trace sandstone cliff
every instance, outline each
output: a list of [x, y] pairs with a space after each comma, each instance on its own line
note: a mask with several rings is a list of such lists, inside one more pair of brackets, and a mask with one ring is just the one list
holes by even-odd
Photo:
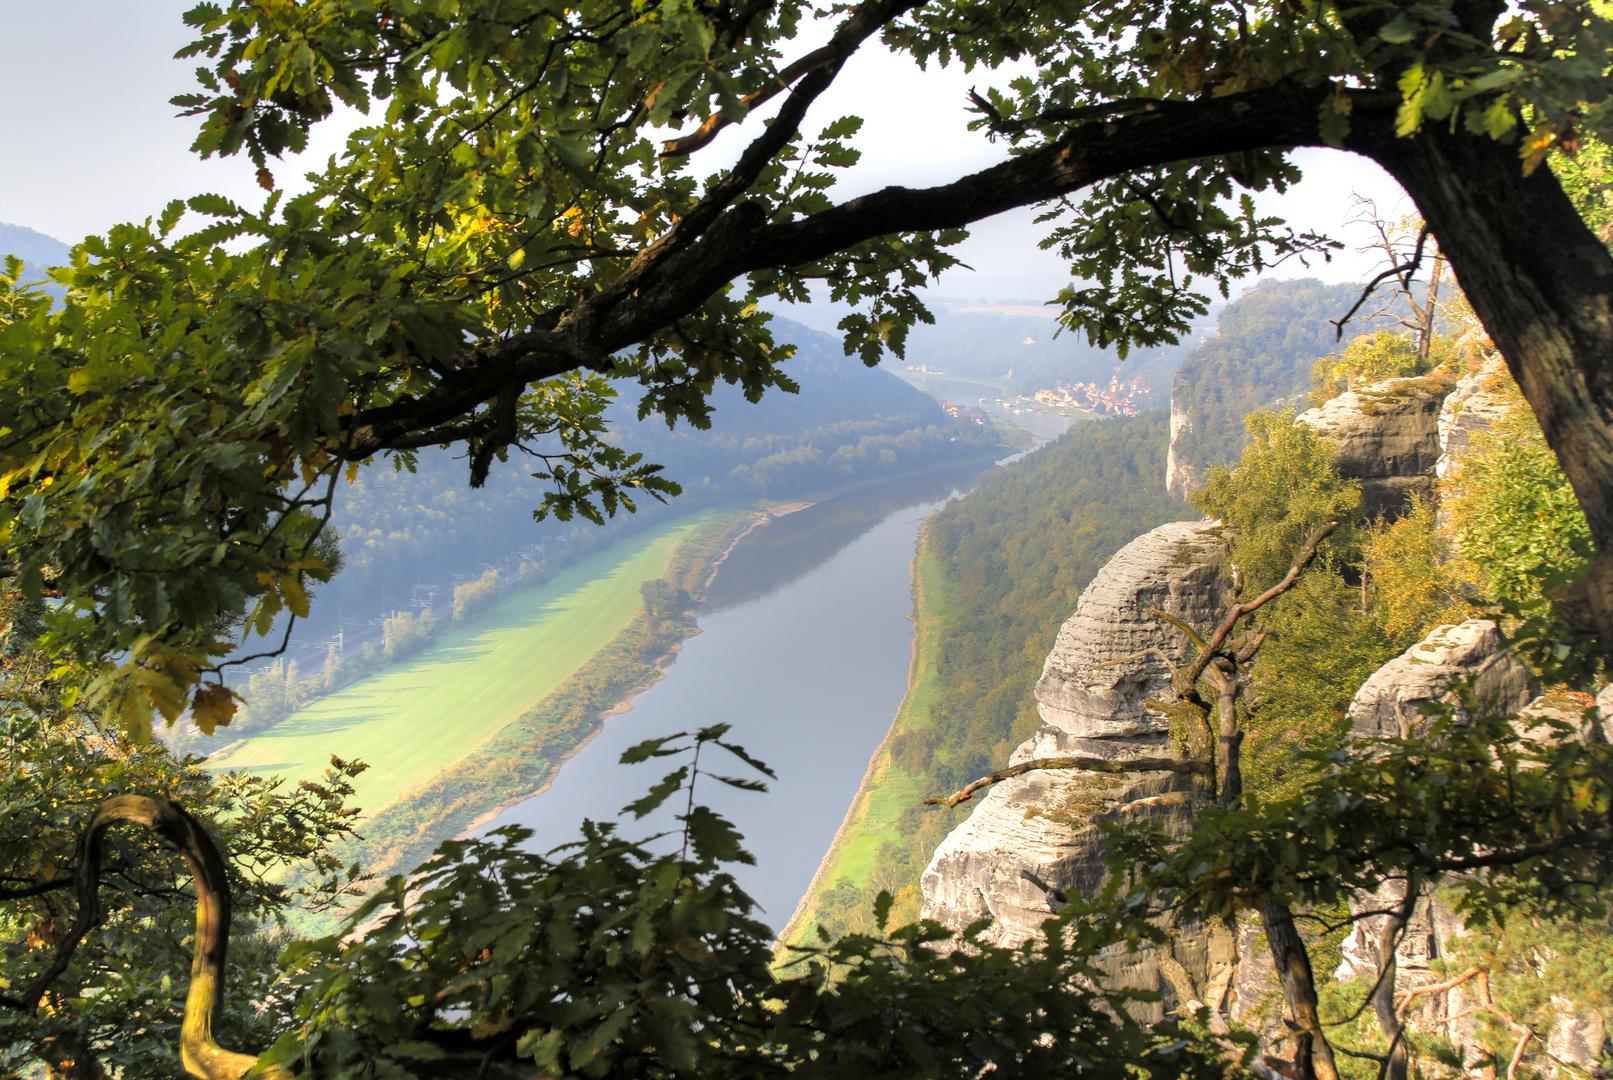
[[1199, 485], [1191, 464], [1184, 453], [1178, 453], [1182, 438], [1192, 430], [1191, 417], [1182, 403], [1173, 394], [1169, 426], [1169, 440], [1166, 465], [1166, 487], [1170, 493], [1184, 498]]
[[[1128, 544], [1099, 572], [1060, 631], [1035, 690], [1043, 726], [1011, 755], [1011, 763], [1063, 753], [1089, 754], [1116, 760], [1161, 754], [1168, 739], [1168, 720], [1142, 706], [1146, 698], [1173, 700], [1169, 671], [1185, 657], [1182, 635], [1146, 613], [1156, 607], [1197, 626], [1210, 622], [1223, 609], [1227, 542], [1216, 524], [1200, 521], [1163, 525]], [[972, 815], [939, 846], [922, 877], [923, 915], [959, 929], [983, 917], [994, 920], [986, 939], [1012, 946], [1038, 933], [1053, 909], [1048, 896], [1024, 876], [1027, 872], [1054, 888], [1090, 894], [1103, 880], [1101, 836], [1092, 822], [1118, 819], [1121, 804], [1185, 787], [1183, 778], [1155, 773], [1108, 776], [1041, 770], [994, 786]], [[1174, 951], [1176, 958], [1200, 984], [1222, 971], [1230, 978], [1231, 946], [1201, 934], [1182, 935]], [[1122, 984], [1164, 993], [1168, 1009], [1178, 1000], [1152, 952], [1115, 960], [1114, 975]], [[1144, 809], [1171, 828], [1187, 827], [1185, 807]]]
[[1463, 376], [1444, 400], [1437, 422], [1439, 453], [1434, 472], [1442, 480], [1450, 476], [1458, 460], [1467, 450], [1474, 434], [1488, 430], [1509, 412], [1519, 395], [1503, 360], [1497, 354], [1488, 359], [1478, 370]]
[[[1068, 752], [1118, 759], [1159, 754], [1168, 740], [1166, 720], [1141, 704], [1147, 698], [1170, 700], [1169, 670], [1184, 657], [1181, 637], [1145, 613], [1157, 607], [1195, 626], [1209, 625], [1225, 608], [1228, 542], [1212, 522], [1184, 522], [1160, 527], [1128, 544], [1099, 572], [1060, 631], [1035, 690], [1043, 726], [1011, 755], [1012, 764]], [[1028, 874], [1057, 889], [1091, 894], [1104, 879], [1097, 820], [1118, 820], [1120, 805], [1187, 785], [1182, 778], [1163, 774], [1105, 776], [1046, 770], [998, 783], [938, 848], [923, 876], [924, 914], [956, 929], [989, 917], [988, 940], [1012, 946], [1036, 934], [1054, 907]], [[1297, 418], [1335, 442], [1343, 474], [1361, 482], [1366, 513], [1394, 516], [1412, 491], [1434, 494], [1475, 433], [1493, 425], [1516, 392], [1493, 364], [1455, 383], [1431, 378], [1392, 379], [1347, 393]], [[1437, 629], [1371, 674], [1350, 702], [1346, 714], [1357, 738], [1402, 737], [1418, 731], [1423, 703], [1443, 699], [1457, 677], [1473, 677], [1479, 696], [1519, 715], [1521, 733], [1557, 738], [1546, 717], [1581, 724], [1585, 702], [1538, 695], [1530, 670], [1502, 647], [1495, 623], [1471, 620]], [[1285, 1037], [1280, 994], [1264, 936], [1257, 923], [1241, 923], [1232, 934], [1180, 927], [1170, 958], [1149, 952], [1105, 959], [1117, 982], [1161, 993], [1157, 1017], [1195, 994], [1217, 1012], [1256, 1031], [1274, 1052]], [[1399, 955], [1404, 991], [1431, 986], [1448, 945], [1469, 931], [1443, 899], [1426, 897], [1416, 910]], [[1560, 1061], [1583, 1068], [1594, 1063], [1607, 1038], [1606, 1016], [1565, 1002], [1545, 1048]], [[1447, 1030], [1458, 1048], [1473, 1047], [1478, 990], [1471, 985], [1427, 998], [1427, 1030]], [[1376, 919], [1366, 917], [1346, 944], [1336, 978], [1375, 980]], [[1597, 699], [1599, 723], [1585, 723], [1578, 738], [1613, 741], [1612, 686]], [[1173, 831], [1189, 827], [1186, 808], [1142, 808]], [[1392, 886], [1353, 901], [1358, 913], [1396, 900]], [[1192, 479], [1173, 460], [1166, 479], [1174, 485]], [[1173, 413], [1173, 436], [1187, 422]]]
[[1429, 497], [1433, 492], [1436, 465], [1440, 455], [1440, 419], [1442, 405], [1453, 384], [1430, 376], [1389, 379], [1345, 393], [1299, 415], [1296, 421], [1330, 438], [1338, 448], [1340, 473], [1361, 483], [1363, 512], [1370, 518], [1397, 515], [1413, 492]]

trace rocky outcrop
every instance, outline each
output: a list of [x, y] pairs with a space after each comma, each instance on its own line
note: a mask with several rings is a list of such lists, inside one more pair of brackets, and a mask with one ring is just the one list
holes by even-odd
[[1438, 417], [1439, 457], [1435, 466], [1436, 476], [1443, 480], [1449, 476], [1460, 459], [1467, 451], [1474, 435], [1489, 430], [1508, 413], [1518, 394], [1503, 360], [1495, 354], [1478, 370], [1462, 377], [1445, 399]]
[[1476, 678], [1474, 688], [1480, 700], [1494, 700], [1498, 709], [1515, 713], [1534, 698], [1534, 684], [1528, 668], [1510, 653], [1497, 654], [1502, 639], [1495, 623], [1487, 620], [1469, 620], [1458, 625], [1443, 625], [1370, 676], [1351, 702], [1347, 714], [1356, 738], [1409, 738], [1421, 724], [1420, 705], [1443, 698], [1454, 679], [1464, 676]]
[[1179, 444], [1182, 438], [1192, 430], [1191, 415], [1173, 394], [1169, 424], [1169, 440], [1166, 465], [1166, 486], [1169, 493], [1185, 498], [1197, 485], [1195, 473], [1184, 452], [1179, 454]]
[[1363, 510], [1369, 518], [1400, 513], [1413, 491], [1428, 497], [1434, 491], [1434, 471], [1440, 455], [1439, 422], [1442, 405], [1452, 383], [1429, 376], [1389, 379], [1345, 393], [1299, 415], [1296, 420], [1332, 440], [1338, 449], [1340, 474], [1361, 483]]
[[[1227, 544], [1220, 527], [1206, 521], [1163, 525], [1128, 544], [1099, 572], [1060, 631], [1035, 690], [1043, 726], [1011, 755], [1012, 763], [1064, 753], [1090, 754], [1114, 760], [1162, 754], [1168, 738], [1168, 720], [1143, 706], [1145, 699], [1173, 700], [1169, 672], [1185, 656], [1186, 644], [1179, 632], [1147, 613], [1155, 607], [1194, 625], [1205, 626], [1223, 610]], [[1099, 887], [1103, 877], [1101, 837], [1093, 822], [1117, 819], [1119, 805], [1186, 786], [1181, 776], [1157, 773], [1105, 775], [1042, 770], [996, 784], [968, 820], [952, 832], [935, 853], [923, 876], [924, 916], [958, 929], [984, 917], [995, 920], [986, 937], [1009, 946], [1035, 935], [1053, 910], [1045, 893], [1024, 876], [1028, 873], [1055, 888], [1087, 893]], [[1184, 807], [1149, 808], [1137, 812], [1155, 815], [1170, 828], [1186, 828]], [[1209, 953], [1201, 940], [1194, 956], [1178, 956], [1203, 978]], [[1152, 961], [1143, 957], [1136, 979], [1158, 979]]]
[[[1456, 677], [1475, 677], [1477, 694], [1501, 710], [1516, 714], [1519, 733], [1534, 739], [1579, 738], [1592, 742], [1605, 741], [1606, 735], [1595, 714], [1587, 721], [1589, 698], [1558, 692], [1535, 696], [1531, 672], [1509, 653], [1498, 652], [1502, 641], [1494, 622], [1471, 620], [1458, 625], [1438, 627], [1419, 643], [1375, 672], [1353, 698], [1348, 713], [1358, 737], [1396, 736], [1412, 732], [1420, 719], [1419, 705], [1445, 696]], [[1453, 950], [1471, 932], [1444, 892], [1431, 890], [1416, 902], [1396, 952], [1397, 994], [1405, 995], [1451, 981]], [[1488, 1020], [1488, 984], [1473, 978], [1441, 992], [1427, 993], [1409, 1001], [1411, 1022], [1422, 1031], [1440, 1031], [1468, 1061], [1481, 1060], [1477, 1029]], [[1342, 946], [1338, 979], [1377, 981], [1377, 946], [1386, 918], [1363, 913], [1395, 909], [1405, 901], [1404, 882], [1390, 880], [1371, 893], [1356, 893], [1348, 901], [1359, 920]], [[1546, 1040], [1546, 1049], [1558, 1062], [1582, 1071], [1597, 1066], [1607, 1038], [1606, 1018], [1600, 1012], [1560, 999], [1556, 1022]], [[1599, 697], [1595, 704], [1613, 706], [1613, 687]]]

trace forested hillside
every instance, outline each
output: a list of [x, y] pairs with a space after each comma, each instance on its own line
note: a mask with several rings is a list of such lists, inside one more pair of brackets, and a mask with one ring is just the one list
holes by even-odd
[[[1247, 440], [1242, 421], [1253, 409], [1296, 401], [1309, 393], [1315, 360], [1341, 348], [1332, 320], [1341, 319], [1360, 293], [1358, 284], [1327, 284], [1316, 279], [1262, 281], [1220, 311], [1216, 334], [1200, 342], [1176, 373], [1171, 396], [1173, 411], [1185, 416], [1185, 424], [1175, 440], [1175, 458], [1199, 476], [1206, 467], [1235, 461]], [[1346, 325], [1345, 341], [1372, 327], [1358, 322]]]
[[683, 494], [665, 505], [641, 498], [637, 513], [618, 517], [603, 530], [585, 523], [535, 522], [530, 514], [543, 495], [518, 456], [495, 469], [486, 486], [475, 490], [466, 485], [466, 462], [445, 451], [422, 452], [414, 473], [382, 467], [361, 471], [351, 484], [340, 484], [333, 523], [342, 540], [344, 570], [321, 591], [307, 628], [309, 634], [334, 633], [338, 618], [369, 618], [409, 603], [421, 583], [448, 590], [456, 577], [469, 578], [535, 544], [544, 543], [551, 555], [566, 539], [573, 554], [697, 509], [739, 499], [787, 499], [966, 461], [987, 459], [1001, 451], [992, 429], [950, 418], [932, 400], [888, 373], [843, 356], [837, 341], [792, 324], [780, 336], [800, 343], [796, 357], [785, 366], [802, 386], [800, 394], [768, 393], [758, 405], [746, 403], [739, 388], [722, 385], [712, 395], [715, 411], [709, 431], [636, 420], [637, 399], [630, 392], [612, 407], [611, 423], [624, 447], [666, 467], [665, 474], [683, 486]]
[[1159, 408], [1168, 404], [1172, 376], [1189, 352], [1191, 338], [1176, 345], [1135, 349], [1124, 362], [1113, 350], [1094, 347], [1080, 334], [1058, 333], [1059, 324], [1051, 317], [1010, 312], [971, 311], [961, 304], [937, 310], [935, 323], [915, 325], [910, 334], [907, 361], [965, 377], [1001, 380], [1019, 395], [1065, 383], [1096, 382], [1106, 386], [1112, 377], [1124, 382], [1139, 380], [1154, 392], [1144, 401]]
[[1005, 763], [1008, 751], [1038, 726], [1033, 690], [1044, 657], [1084, 587], [1113, 553], [1143, 530], [1197, 513], [1163, 489], [1167, 417], [1155, 412], [1076, 425], [1057, 441], [1004, 468], [990, 471], [970, 495], [949, 505], [928, 522], [917, 566], [917, 644], [913, 685], [851, 813], [837, 850], [831, 853], [792, 930], [795, 937], [820, 922], [835, 932], [864, 924], [874, 896], [883, 888], [898, 896], [898, 920], [917, 917], [919, 876], [932, 850], [967, 811], [925, 808], [921, 797], [953, 788]]

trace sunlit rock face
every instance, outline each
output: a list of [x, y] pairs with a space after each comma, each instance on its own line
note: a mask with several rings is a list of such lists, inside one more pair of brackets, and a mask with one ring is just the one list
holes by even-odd
[[1430, 377], [1393, 378], [1347, 392], [1299, 415], [1295, 421], [1329, 438], [1338, 449], [1340, 474], [1360, 482], [1363, 509], [1369, 518], [1401, 514], [1413, 492], [1428, 497], [1434, 490], [1434, 473], [1440, 454], [1439, 422], [1442, 405], [1452, 386], [1450, 382]]
[[1487, 431], [1508, 414], [1517, 395], [1509, 373], [1499, 355], [1494, 355], [1478, 370], [1463, 376], [1443, 402], [1438, 419], [1439, 456], [1434, 472], [1441, 481], [1448, 478], [1469, 449], [1474, 435]]
[[[1473, 678], [1477, 697], [1499, 711], [1516, 714], [1515, 726], [1522, 736], [1538, 740], [1579, 739], [1596, 744], [1607, 740], [1605, 720], [1613, 716], [1613, 687], [1605, 688], [1597, 699], [1556, 691], [1538, 695], [1530, 671], [1510, 654], [1501, 652], [1502, 640], [1494, 622], [1473, 620], [1435, 628], [1420, 642], [1373, 673], [1353, 699], [1348, 712], [1356, 737], [1395, 737], [1413, 733], [1423, 724], [1420, 705], [1446, 697], [1457, 678]], [[1472, 934], [1446, 892], [1427, 889], [1411, 906], [1409, 919], [1396, 950], [1396, 989], [1407, 998], [1407, 1018], [1421, 1031], [1439, 1030], [1470, 1066], [1482, 1060], [1483, 986], [1469, 980], [1442, 992], [1411, 995], [1415, 991], [1446, 984], [1456, 969], [1453, 949]], [[1545, 1039], [1545, 1050], [1554, 1060], [1546, 1069], [1557, 1076], [1590, 1075], [1600, 1060], [1608, 1037], [1607, 1018], [1594, 1008], [1555, 997], [1556, 1019]], [[1349, 903], [1358, 920], [1341, 947], [1338, 980], [1378, 981], [1377, 955], [1387, 918], [1369, 913], [1402, 909], [1406, 895], [1403, 881], [1387, 881], [1374, 891], [1351, 894]]]
[[[1043, 727], [1010, 755], [1013, 763], [1062, 754], [1086, 754], [1116, 760], [1169, 753], [1167, 718], [1143, 706], [1148, 698], [1171, 702], [1170, 671], [1188, 655], [1189, 645], [1180, 632], [1148, 612], [1156, 608], [1204, 630], [1222, 613], [1228, 583], [1227, 538], [1218, 524], [1202, 521], [1163, 525], [1126, 545], [1096, 576], [1061, 629], [1036, 689]], [[984, 917], [995, 920], [986, 938], [1010, 946], [1036, 934], [1053, 909], [1045, 892], [1024, 876], [1027, 872], [1053, 887], [1087, 894], [1103, 882], [1101, 837], [1092, 822], [1120, 819], [1119, 807], [1153, 795], [1186, 788], [1185, 778], [1171, 773], [1096, 775], [1058, 770], [1035, 772], [994, 785], [971, 816], [941, 844], [923, 876], [924, 916], [959, 929]], [[1185, 807], [1145, 807], [1126, 814], [1129, 821], [1150, 814], [1173, 829], [1186, 828]], [[1201, 942], [1184, 949], [1202, 974], [1208, 948]], [[1155, 978], [1152, 961], [1142, 961], [1137, 979]]]
[[1169, 440], [1166, 465], [1166, 487], [1169, 492], [1184, 498], [1199, 485], [1193, 469], [1183, 453], [1179, 453], [1179, 442], [1192, 429], [1191, 416], [1173, 395], [1169, 425]]
[[1502, 642], [1496, 623], [1486, 620], [1469, 620], [1458, 625], [1441, 626], [1369, 677], [1352, 701], [1347, 713], [1356, 737], [1404, 738], [1417, 732], [1424, 721], [1420, 711], [1422, 704], [1443, 698], [1457, 677], [1475, 677], [1474, 689], [1480, 700], [1494, 699], [1501, 711], [1516, 712], [1533, 699], [1535, 690], [1529, 668], [1509, 653], [1495, 656]]

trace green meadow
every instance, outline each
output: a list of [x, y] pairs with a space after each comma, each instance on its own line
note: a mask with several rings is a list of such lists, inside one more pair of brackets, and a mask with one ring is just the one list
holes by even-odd
[[682, 519], [613, 546], [565, 570], [542, 585], [508, 594], [498, 608], [467, 626], [450, 631], [420, 653], [323, 698], [208, 762], [219, 771], [244, 769], [284, 777], [290, 784], [319, 778], [332, 755], [367, 762], [371, 768], [357, 779], [353, 803], [370, 815], [468, 755], [552, 691], [627, 626], [641, 605], [640, 584], [664, 574], [677, 547], [709, 514]]

